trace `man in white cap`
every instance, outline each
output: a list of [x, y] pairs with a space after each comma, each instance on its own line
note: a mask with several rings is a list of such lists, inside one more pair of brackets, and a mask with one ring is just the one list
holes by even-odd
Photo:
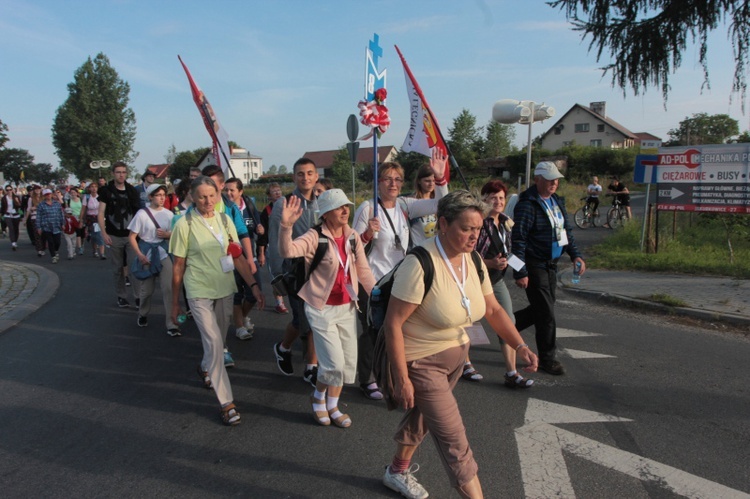
[[526, 264], [519, 270], [514, 270], [514, 278], [518, 286], [525, 289], [530, 305], [514, 313], [517, 330], [521, 331], [534, 324], [536, 332], [536, 340], [539, 359], [539, 369], [553, 375], [562, 375], [565, 371], [561, 363], [555, 360], [556, 336], [556, 326], [554, 310], [558, 259], [566, 252], [574, 264], [580, 263], [582, 275], [585, 271], [586, 266], [581, 254], [575, 244], [565, 208], [564, 199], [556, 195], [559, 179], [564, 177], [552, 161], [542, 161], [534, 169], [534, 184], [520, 195], [514, 211], [512, 235], [512, 253]]

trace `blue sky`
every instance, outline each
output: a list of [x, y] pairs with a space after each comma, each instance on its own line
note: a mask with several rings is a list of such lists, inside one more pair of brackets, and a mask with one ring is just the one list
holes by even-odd
[[[733, 58], [725, 30], [712, 35], [709, 50], [711, 89], [701, 92], [702, 77], [697, 48], [691, 46], [683, 55], [683, 65], [672, 78], [672, 91], [665, 111], [659, 88], [638, 97], [611, 87], [609, 76], [603, 77], [593, 54], [560, 13], [539, 0], [324, 1], [278, 0], [221, 1], [71, 0], [0, 0], [0, 96], [0, 119], [9, 126], [10, 147], [28, 149], [38, 162], [57, 164], [50, 131], [57, 108], [66, 100], [75, 69], [101, 51], [131, 88], [130, 105], [137, 118], [136, 169], [143, 170], [148, 164], [162, 163], [171, 144], [181, 151], [211, 145], [176, 55], [181, 55], [233, 140], [262, 158], [265, 166], [291, 164], [307, 150], [335, 149], [347, 143], [345, 122], [364, 93], [364, 50], [375, 31], [379, 34], [384, 53], [379, 68], [387, 68], [388, 105], [393, 123], [380, 144], [402, 146], [409, 119], [403, 71], [393, 45], [401, 48], [445, 134], [462, 109], [468, 109], [483, 126], [490, 120], [493, 102], [505, 98], [544, 102], [556, 108], [558, 118], [574, 104], [607, 101], [607, 115], [634, 132], [646, 131], [666, 139], [668, 130], [693, 113], [726, 113], [739, 120], [741, 131], [749, 127], [737, 98], [730, 104]], [[525, 144], [527, 128], [516, 124], [517, 145]], [[555, 120], [534, 124], [533, 136], [547, 130]]]

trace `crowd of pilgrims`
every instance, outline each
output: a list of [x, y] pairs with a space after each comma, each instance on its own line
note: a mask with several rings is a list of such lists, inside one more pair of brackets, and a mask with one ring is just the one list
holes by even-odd
[[[288, 377], [295, 373], [292, 348], [301, 339], [304, 380], [313, 385], [308, 404], [313, 424], [348, 428], [357, 419], [339, 409], [343, 385], [357, 383], [363, 396], [378, 401], [389, 395], [405, 412], [395, 435], [396, 451], [383, 476], [383, 484], [407, 497], [427, 497], [427, 492], [415, 478], [411, 458], [427, 434], [432, 434], [451, 483], [462, 497], [483, 497], [477, 470], [453, 391], [458, 381], [479, 382], [484, 376], [471, 364], [468, 328], [484, 319], [499, 339], [506, 370], [504, 385], [512, 389], [531, 389], [534, 380], [522, 377], [519, 365], [527, 372], [536, 372], [538, 359], [516, 330], [512, 303], [504, 278], [511, 257], [513, 220], [505, 211], [509, 190], [501, 180], [489, 180], [478, 193], [448, 188], [445, 157], [438, 152], [416, 172], [412, 192], [404, 195], [405, 170], [395, 161], [379, 165], [378, 199], [367, 199], [356, 208], [344, 192], [320, 177], [313, 161], [303, 157], [293, 165], [294, 191], [285, 194], [276, 182], [266, 186], [267, 204], [259, 208], [244, 192], [243, 182], [236, 178], [225, 179], [221, 167], [210, 165], [168, 185], [158, 183], [149, 169], [136, 184], [126, 182], [127, 164], [113, 164], [113, 179], [62, 187], [31, 185], [26, 189], [6, 186], [2, 201], [3, 235], [10, 239], [12, 251], [18, 251], [19, 228], [24, 225], [35, 252], [57, 264], [61, 257], [110, 260], [117, 306], [131, 309], [130, 295], [138, 312], [134, 323], [145, 328], [151, 318], [151, 300], [158, 281], [164, 306], [164, 332], [179, 338], [184, 321], [193, 320], [201, 335], [203, 355], [196, 368], [199, 382], [217, 396], [222, 423], [232, 426], [241, 422], [227, 371], [235, 362], [225, 343], [228, 331], [241, 340], [252, 339], [255, 327], [249, 316], [252, 308], [288, 315], [289, 321], [272, 352], [279, 371]], [[375, 346], [379, 331], [368, 325], [368, 297], [375, 284], [397, 266], [384, 329], [393, 386], [379, 386], [373, 367]], [[421, 246], [433, 263], [432, 282], [426, 284], [424, 263], [409, 250]], [[276, 284], [299, 269], [305, 268], [302, 285], [294, 289]], [[327, 244], [324, 257], [309, 272], [318, 247]], [[270, 272], [271, 289], [262, 289], [260, 271]], [[477, 251], [481, 269], [471, 255]]]

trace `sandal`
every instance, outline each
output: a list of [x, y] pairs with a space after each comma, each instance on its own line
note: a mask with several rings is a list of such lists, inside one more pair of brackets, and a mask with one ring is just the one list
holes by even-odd
[[364, 394], [368, 399], [381, 401], [384, 397], [378, 386], [374, 383], [372, 383], [368, 385], [360, 385], [360, 388]]
[[[341, 414], [337, 406], [335, 408], [328, 410], [328, 414], [330, 418], [334, 425], [340, 428], [346, 428], [350, 427], [352, 423], [351, 419], [348, 414]], [[335, 419], [333, 416], [338, 411], [341, 415]]]
[[197, 372], [203, 383], [204, 388], [208, 389], [212, 389], [212, 385], [210, 377], [208, 372], [203, 370], [200, 364], [197, 368]]
[[465, 363], [463, 372], [462, 377], [464, 380], [477, 382], [483, 380], [483, 376], [475, 369], [471, 363]]
[[526, 379], [519, 374], [509, 375], [506, 373], [504, 377], [505, 381], [505, 386], [513, 389], [518, 388], [524, 389], [529, 388], [533, 385], [534, 381], [530, 379]]
[[329, 426], [331, 422], [329, 415], [327, 411], [316, 411], [314, 407], [315, 404], [321, 405], [325, 408], [326, 400], [315, 399], [313, 395], [310, 395], [310, 402], [312, 406], [313, 404], [312, 413], [313, 417], [317, 423], [323, 426]]
[[221, 408], [221, 418], [224, 425], [230, 426], [234, 426], [240, 424], [241, 420], [240, 413], [236, 410], [236, 406], [232, 403], [231, 403], [226, 406]]

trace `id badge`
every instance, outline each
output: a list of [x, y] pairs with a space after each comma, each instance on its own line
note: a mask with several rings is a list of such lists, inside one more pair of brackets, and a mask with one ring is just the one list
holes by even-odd
[[352, 283], [348, 283], [344, 286], [349, 296], [351, 301], [356, 302], [358, 301], [358, 296], [353, 287]]
[[558, 243], [560, 247], [566, 246], [569, 242], [568, 243], [567, 232], [563, 229], [557, 229], [560, 230], [560, 234], [558, 238]]
[[233, 259], [230, 255], [225, 255], [220, 258], [221, 266], [222, 269], [225, 273], [232, 272], [235, 268], [234, 264]]

